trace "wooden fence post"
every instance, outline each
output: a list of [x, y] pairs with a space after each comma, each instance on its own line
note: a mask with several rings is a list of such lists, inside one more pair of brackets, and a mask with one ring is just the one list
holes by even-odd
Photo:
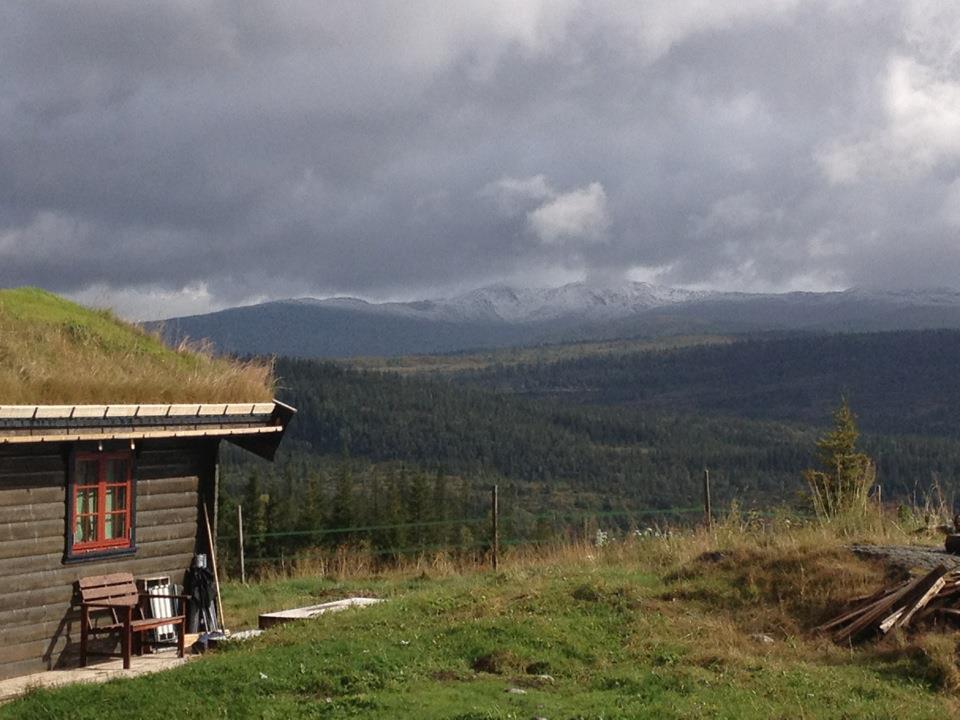
[[495, 572], [498, 568], [499, 534], [499, 521], [498, 487], [495, 483], [492, 488], [492, 566]]
[[708, 529], [712, 527], [712, 512], [710, 490], [710, 484], [709, 469], [705, 468], [704, 470], [703, 483], [703, 491], [704, 513], [705, 522]]
[[242, 505], [237, 505], [238, 525], [238, 545], [240, 568], [241, 582], [246, 585], [245, 566], [244, 543], [243, 528]]

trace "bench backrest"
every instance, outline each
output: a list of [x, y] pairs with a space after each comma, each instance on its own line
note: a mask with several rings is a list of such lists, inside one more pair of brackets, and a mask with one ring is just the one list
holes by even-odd
[[137, 605], [139, 598], [139, 593], [132, 573], [116, 573], [107, 575], [86, 577], [79, 579], [78, 583], [81, 601], [85, 603], [111, 604], [120, 606], [129, 605]]

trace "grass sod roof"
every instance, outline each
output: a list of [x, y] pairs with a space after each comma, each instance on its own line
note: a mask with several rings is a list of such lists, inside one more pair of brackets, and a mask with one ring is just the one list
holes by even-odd
[[214, 356], [198, 347], [169, 348], [156, 336], [117, 318], [109, 310], [92, 310], [37, 288], [0, 289], [0, 404], [71, 404], [264, 402], [272, 399], [274, 388], [271, 365], [261, 361], [240, 362]]

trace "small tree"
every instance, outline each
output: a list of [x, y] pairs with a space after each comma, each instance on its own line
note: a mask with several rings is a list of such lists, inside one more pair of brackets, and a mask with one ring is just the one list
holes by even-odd
[[874, 462], [865, 454], [856, 451], [856, 445], [859, 435], [854, 415], [844, 397], [841, 404], [834, 413], [834, 428], [817, 441], [818, 457], [823, 470], [807, 469], [803, 474], [809, 486], [815, 511], [822, 517], [833, 517], [852, 511], [861, 511], [865, 509], [869, 490], [875, 482], [876, 470]]

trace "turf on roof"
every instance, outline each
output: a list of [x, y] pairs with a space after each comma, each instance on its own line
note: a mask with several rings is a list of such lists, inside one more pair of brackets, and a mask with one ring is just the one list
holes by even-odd
[[0, 290], [0, 404], [163, 403], [192, 402], [253, 402], [270, 400], [274, 391], [271, 370], [265, 363], [242, 363], [215, 357], [195, 349], [166, 347], [160, 339], [118, 319], [109, 311], [89, 309], [42, 290], [31, 288]]

